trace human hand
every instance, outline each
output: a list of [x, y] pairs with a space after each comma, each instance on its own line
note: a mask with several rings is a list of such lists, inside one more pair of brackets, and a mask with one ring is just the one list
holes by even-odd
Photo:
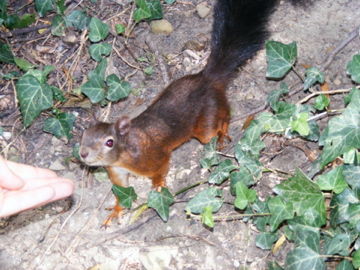
[[5, 217], [28, 209], [37, 207], [50, 202], [70, 196], [73, 192], [74, 186], [71, 180], [59, 177], [51, 170], [34, 167], [29, 165], [21, 164], [5, 160], [0, 155], [0, 217]]

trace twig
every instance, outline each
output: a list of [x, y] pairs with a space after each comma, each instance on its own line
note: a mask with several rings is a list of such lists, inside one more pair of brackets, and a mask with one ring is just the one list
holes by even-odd
[[8, 33], [2, 34], [2, 36], [6, 36], [8, 38], [17, 35], [24, 34], [39, 30], [40, 29], [46, 29], [50, 27], [50, 25], [46, 24], [40, 24], [42, 25], [38, 25], [25, 28], [17, 29], [14, 30]]
[[113, 48], [114, 50], [121, 60], [129, 66], [135, 69], [140, 70], [142, 69], [138, 66], [134, 65], [130, 63], [123, 57], [115, 46], [113, 46]]
[[[324, 94], [332, 95], [335, 94], [346, 93], [350, 92], [352, 88], [348, 89], [341, 89], [326, 91], [322, 91], [314, 92], [311, 94], [307, 96], [298, 102], [297, 103], [297, 104], [301, 104], [306, 102], [312, 98], [319, 95]], [[360, 89], [360, 86], [355, 87], [358, 89]]]
[[[255, 213], [253, 214], [242, 214], [223, 216], [214, 216], [213, 219], [215, 222], [226, 221], [233, 221], [237, 220], [242, 219], [245, 217], [256, 217], [267, 216], [271, 216], [271, 213]], [[190, 214], [190, 217], [196, 220], [201, 220], [201, 216], [193, 214]]]
[[347, 38], [340, 43], [328, 56], [326, 60], [322, 66], [322, 69], [325, 70], [329, 67], [331, 63], [334, 59], [337, 54], [344, 48], [353, 40], [360, 35], [360, 25], [358, 25], [353, 31], [348, 34]]

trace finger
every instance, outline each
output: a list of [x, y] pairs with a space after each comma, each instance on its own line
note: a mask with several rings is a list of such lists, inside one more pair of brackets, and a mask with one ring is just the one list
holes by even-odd
[[12, 170], [8, 167], [8, 165], [7, 161], [0, 156], [0, 187], [2, 187], [10, 190], [19, 189], [24, 185], [24, 183], [21, 178], [14, 174]]
[[8, 167], [17, 175], [22, 178], [27, 178], [31, 177], [34, 178], [39, 177], [43, 178], [50, 177], [55, 177], [57, 176], [55, 172], [51, 170], [42, 168], [40, 168], [24, 164], [14, 162], [10, 161], [6, 161]]
[[0, 209], [0, 217], [4, 217], [32, 208], [37, 207], [51, 201], [56, 194], [55, 190], [51, 186], [46, 186], [37, 189], [26, 191], [10, 191], [4, 194], [2, 201], [2, 205]]
[[25, 183], [22, 189], [23, 190], [30, 190], [45, 186], [52, 185], [50, 186], [56, 187], [56, 185], [63, 183], [63, 182], [68, 183], [73, 186], [73, 182], [69, 179], [64, 178], [60, 177], [51, 177], [49, 178], [41, 178], [25, 179], [24, 181]]
[[71, 181], [67, 179], [61, 178], [55, 183], [53, 183], [48, 186], [51, 186], [55, 192], [55, 194], [51, 200], [52, 201], [53, 201], [65, 198], [69, 196], [73, 193], [74, 189], [74, 185], [72, 181]]

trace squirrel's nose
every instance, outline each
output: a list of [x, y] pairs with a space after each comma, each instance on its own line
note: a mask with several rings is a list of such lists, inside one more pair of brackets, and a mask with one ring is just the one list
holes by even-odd
[[81, 158], [84, 159], [89, 155], [89, 152], [85, 151], [81, 151], [80, 154]]

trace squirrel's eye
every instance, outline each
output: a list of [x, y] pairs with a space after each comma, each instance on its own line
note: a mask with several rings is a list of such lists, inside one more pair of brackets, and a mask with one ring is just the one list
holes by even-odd
[[114, 143], [112, 139], [108, 139], [105, 144], [106, 146], [112, 148], [113, 147], [113, 143]]

